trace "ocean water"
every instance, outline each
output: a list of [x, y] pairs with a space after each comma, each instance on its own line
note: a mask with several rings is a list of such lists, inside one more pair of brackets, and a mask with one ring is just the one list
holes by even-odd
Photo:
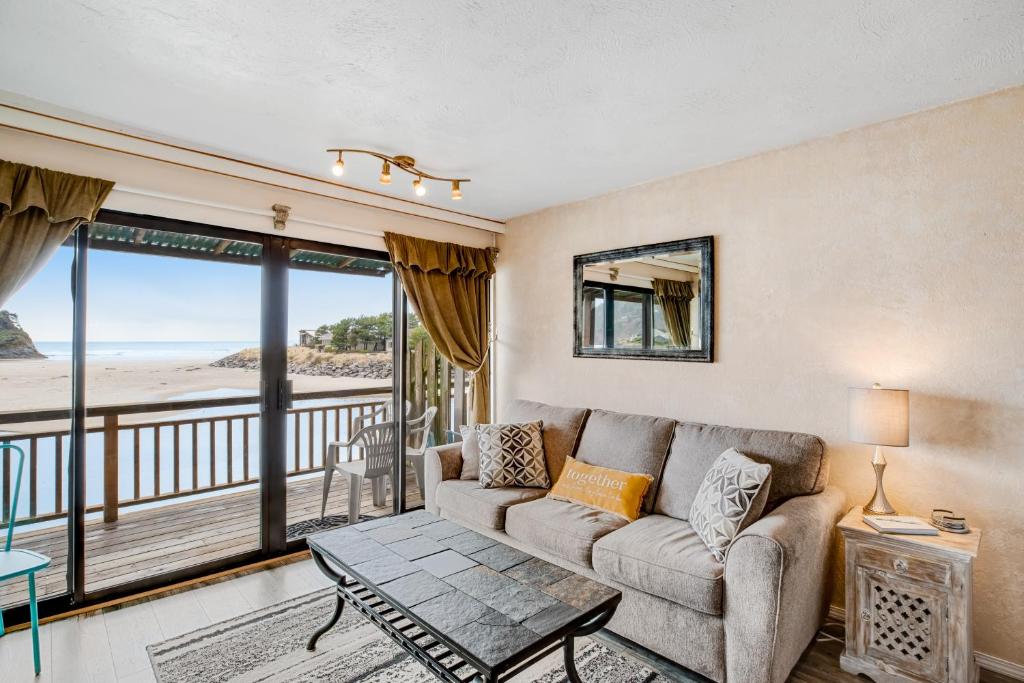
[[[229, 355], [245, 349], [259, 346], [259, 341], [113, 341], [101, 342], [93, 341], [86, 344], [86, 357], [132, 360], [214, 359]], [[72, 343], [68, 341], [37, 341], [36, 348], [49, 359], [68, 361], [72, 355]]]

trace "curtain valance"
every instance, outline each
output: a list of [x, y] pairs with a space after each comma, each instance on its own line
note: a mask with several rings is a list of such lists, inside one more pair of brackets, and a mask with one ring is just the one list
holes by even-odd
[[0, 306], [48, 262], [60, 245], [81, 222], [94, 220], [100, 208], [114, 186], [114, 182], [86, 177], [0, 160]]
[[438, 272], [448, 275], [453, 273], [465, 277], [491, 277], [495, 271], [495, 249], [476, 248], [452, 243], [440, 242], [391, 233], [386, 233], [385, 240], [394, 265], [417, 269], [424, 272]]
[[689, 300], [693, 298], [693, 292], [691, 283], [687, 282], [655, 278], [652, 283], [653, 289], [656, 296], [666, 298], [671, 297]]

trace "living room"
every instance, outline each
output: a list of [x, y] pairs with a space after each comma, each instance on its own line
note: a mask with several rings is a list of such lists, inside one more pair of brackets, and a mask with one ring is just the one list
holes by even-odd
[[1024, 284], [1024, 6], [1013, 0], [843, 4], [565, 3], [226, 4], [15, 1], [0, 7], [0, 539], [0, 667], [5, 681], [377, 680], [670, 681], [1024, 681], [1024, 511], [1024, 367], [1019, 358]]

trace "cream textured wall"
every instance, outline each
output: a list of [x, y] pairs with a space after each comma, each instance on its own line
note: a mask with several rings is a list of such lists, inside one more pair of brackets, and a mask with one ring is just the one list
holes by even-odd
[[[976, 649], [1024, 665], [1024, 397], [1024, 88], [1015, 88], [927, 112], [514, 219], [500, 242], [497, 294], [498, 345], [496, 350], [498, 407], [516, 397], [740, 426], [803, 431], [820, 435], [829, 443], [833, 482], [846, 490], [854, 504], [868, 500], [873, 486], [869, 447], [846, 441], [846, 388], [879, 383], [911, 389], [911, 447], [888, 450], [887, 493], [899, 510], [920, 515], [941, 506], [962, 512], [984, 532], [976, 572]], [[716, 236], [716, 343], [714, 364], [572, 358], [572, 255], [707, 234]]]

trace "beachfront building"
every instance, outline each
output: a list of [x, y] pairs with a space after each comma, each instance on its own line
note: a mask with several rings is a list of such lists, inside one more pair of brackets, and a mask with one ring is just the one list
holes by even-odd
[[298, 340], [299, 346], [310, 348], [315, 348], [322, 349], [331, 343], [332, 336], [330, 332], [326, 331], [322, 332], [318, 330], [299, 330], [298, 335]]
[[[473, 681], [852, 681], [1024, 681], [1024, 507], [1024, 308], [1024, 4], [1019, 0], [712, 2], [258, 2], [5, 0], [0, 3], [0, 633], [0, 683], [31, 681]], [[886, 533], [895, 522], [922, 534]]]

